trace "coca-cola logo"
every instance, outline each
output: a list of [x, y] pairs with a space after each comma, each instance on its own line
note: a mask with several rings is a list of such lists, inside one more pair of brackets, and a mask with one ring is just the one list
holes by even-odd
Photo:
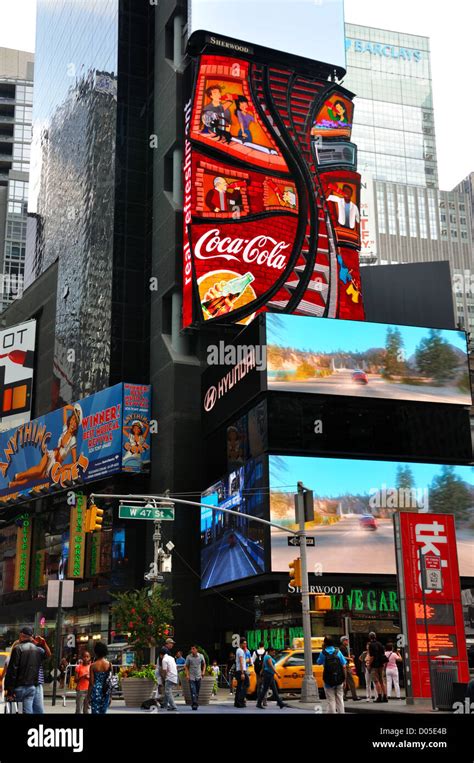
[[200, 260], [207, 260], [221, 258], [227, 261], [235, 261], [250, 264], [262, 265], [279, 270], [284, 270], [287, 264], [287, 256], [282, 253], [291, 246], [284, 241], [278, 241], [270, 236], [259, 235], [249, 239], [222, 237], [219, 229], [211, 229], [201, 236], [196, 243], [194, 253], [196, 258]]

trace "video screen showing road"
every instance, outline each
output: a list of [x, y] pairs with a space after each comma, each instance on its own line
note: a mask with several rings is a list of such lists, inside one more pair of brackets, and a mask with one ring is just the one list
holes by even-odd
[[[254, 522], [246, 516], [239, 516], [210, 508], [201, 508], [201, 588], [205, 589], [262, 573], [264, 569], [264, 554], [265, 526], [260, 523]], [[263, 458], [249, 461], [242, 467], [228, 474], [203, 493], [201, 499], [202, 503], [209, 506], [249, 514], [263, 518], [265, 507], [263, 496], [255, 485], [263, 479], [264, 469]]]
[[[315, 545], [307, 549], [309, 571], [318, 574], [334, 573], [395, 574], [396, 570], [393, 521], [392, 516], [398, 511], [446, 513], [455, 515], [458, 559], [461, 576], [474, 576], [474, 557], [472, 550], [474, 535], [472, 520], [474, 505], [474, 468], [469, 466], [449, 466], [421, 463], [410, 463], [290, 456], [270, 456], [270, 520], [295, 531], [294, 492], [286, 486], [302, 481], [306, 487], [314, 491], [315, 520], [306, 524], [307, 533], [315, 538]], [[289, 534], [282, 530], [271, 527], [271, 555], [273, 572], [288, 571], [288, 565], [294, 557], [294, 549], [288, 545]]]
[[471, 404], [466, 335], [463, 331], [429, 329], [425, 328], [352, 321], [321, 319], [317, 322], [304, 316], [280, 315], [268, 315], [267, 320], [267, 340], [268, 386], [270, 390], [342, 395], [465, 405]]

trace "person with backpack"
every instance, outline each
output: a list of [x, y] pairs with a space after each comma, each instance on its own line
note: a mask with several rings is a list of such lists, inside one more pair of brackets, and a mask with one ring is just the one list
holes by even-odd
[[388, 659], [385, 654], [385, 650], [382, 644], [377, 639], [375, 632], [369, 633], [369, 663], [371, 679], [375, 684], [377, 695], [376, 703], [381, 703], [388, 702], [385, 678], [385, 669]]
[[[257, 681], [256, 687], [257, 697], [259, 696], [260, 689], [262, 685], [263, 681], [263, 666], [264, 658], [266, 654], [266, 651], [263, 640], [259, 644], [258, 649], [254, 651], [252, 657], [252, 661]], [[266, 694], [263, 699], [263, 705], [266, 706], [267, 705]]]
[[328, 705], [328, 713], [344, 713], [344, 686], [346, 678], [346, 660], [340, 650], [334, 647], [333, 639], [329, 636], [326, 636], [323, 643], [323, 648], [318, 657], [317, 664], [324, 666], [323, 673], [323, 678], [324, 688]]
[[262, 666], [263, 679], [258, 696], [256, 707], [264, 710], [263, 701], [270, 689], [280, 709], [287, 707], [287, 706], [280, 697], [275, 680], [275, 676], [278, 676], [275, 666], [275, 648], [270, 646], [263, 659], [263, 668]]

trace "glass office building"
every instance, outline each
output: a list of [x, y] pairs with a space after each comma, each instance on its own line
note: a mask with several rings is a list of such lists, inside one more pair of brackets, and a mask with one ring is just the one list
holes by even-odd
[[352, 137], [358, 148], [358, 166], [361, 173], [368, 173], [381, 180], [431, 187], [436, 187], [438, 183], [430, 59], [429, 38], [350, 24], [346, 24], [347, 75], [344, 79], [344, 85], [357, 94]]
[[28, 185], [29, 176], [33, 91], [33, 77], [34, 55], [28, 52], [4, 48], [0, 48], [0, 261], [0, 310], [5, 309], [14, 299], [18, 299], [22, 295], [26, 242]]
[[151, 125], [150, 72], [153, 60], [149, 43], [148, 7], [137, 8], [137, 4], [120, 0], [83, 0], [79, 3], [62, 0], [38, 0], [35, 87], [31, 180], [25, 288], [57, 261], [58, 277], [55, 336], [55, 385], [52, 407], [74, 400], [127, 378], [127, 363], [133, 380], [146, 379], [147, 363], [144, 348], [148, 331], [145, 269], [151, 240], [147, 220], [151, 190], [151, 153], [148, 148]]

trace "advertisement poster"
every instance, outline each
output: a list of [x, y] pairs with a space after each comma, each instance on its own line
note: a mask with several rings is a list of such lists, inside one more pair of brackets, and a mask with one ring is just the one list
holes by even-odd
[[[307, 531], [316, 535], [316, 548], [308, 548], [308, 564], [311, 572], [315, 565], [321, 565], [324, 573], [391, 574], [396, 573], [393, 515], [401, 511], [417, 514], [433, 513], [452, 514], [456, 527], [455, 539], [461, 576], [474, 576], [472, 513], [474, 509], [474, 467], [405, 462], [271, 455], [270, 460], [270, 520], [295, 530], [294, 494], [298, 480], [314, 492], [315, 521], [306, 524]], [[286, 571], [292, 559], [292, 549], [287, 546], [287, 534], [282, 530], [271, 528], [272, 571]]]
[[[396, 530], [399, 536], [397, 558], [404, 622], [404, 630], [409, 646], [413, 697], [431, 697], [429, 661], [441, 656], [457, 664], [458, 680], [466, 683], [469, 679], [456, 542], [455, 516], [444, 514], [433, 514], [415, 515], [401, 511], [396, 518]], [[436, 572], [436, 589], [431, 589], [430, 570]], [[421, 576], [421, 565], [427, 569], [426, 578]], [[423, 595], [423, 580], [427, 585]]]
[[35, 359], [36, 329], [36, 321], [32, 320], [0, 331], [0, 432], [30, 420]]
[[65, 488], [75, 484], [101, 479], [107, 475], [121, 471], [123, 464], [127, 471], [139, 472], [148, 469], [150, 441], [149, 433], [150, 387], [141, 385], [119, 384], [30, 422], [0, 434], [0, 503], [24, 497], [30, 499], [49, 493], [53, 487]]
[[437, 403], [448, 403], [469, 406], [471, 402], [466, 334], [462, 331], [442, 330], [364, 322], [320, 320], [315, 331], [314, 321], [307, 317], [268, 314], [266, 318], [267, 334], [268, 389], [277, 391], [304, 392]]
[[[320, 166], [314, 142], [326, 149], [334, 136], [349, 143], [352, 127], [352, 93], [322, 78], [302, 76], [290, 69], [257, 63], [250, 58], [205, 54], [197, 59], [193, 95], [185, 107], [183, 299], [183, 323], [185, 327], [206, 321], [231, 322], [247, 325], [258, 313], [268, 309], [318, 317], [364, 319], [357, 252], [360, 245], [360, 175], [340, 168], [338, 154]], [[262, 83], [268, 76], [269, 88], [265, 93]]]

